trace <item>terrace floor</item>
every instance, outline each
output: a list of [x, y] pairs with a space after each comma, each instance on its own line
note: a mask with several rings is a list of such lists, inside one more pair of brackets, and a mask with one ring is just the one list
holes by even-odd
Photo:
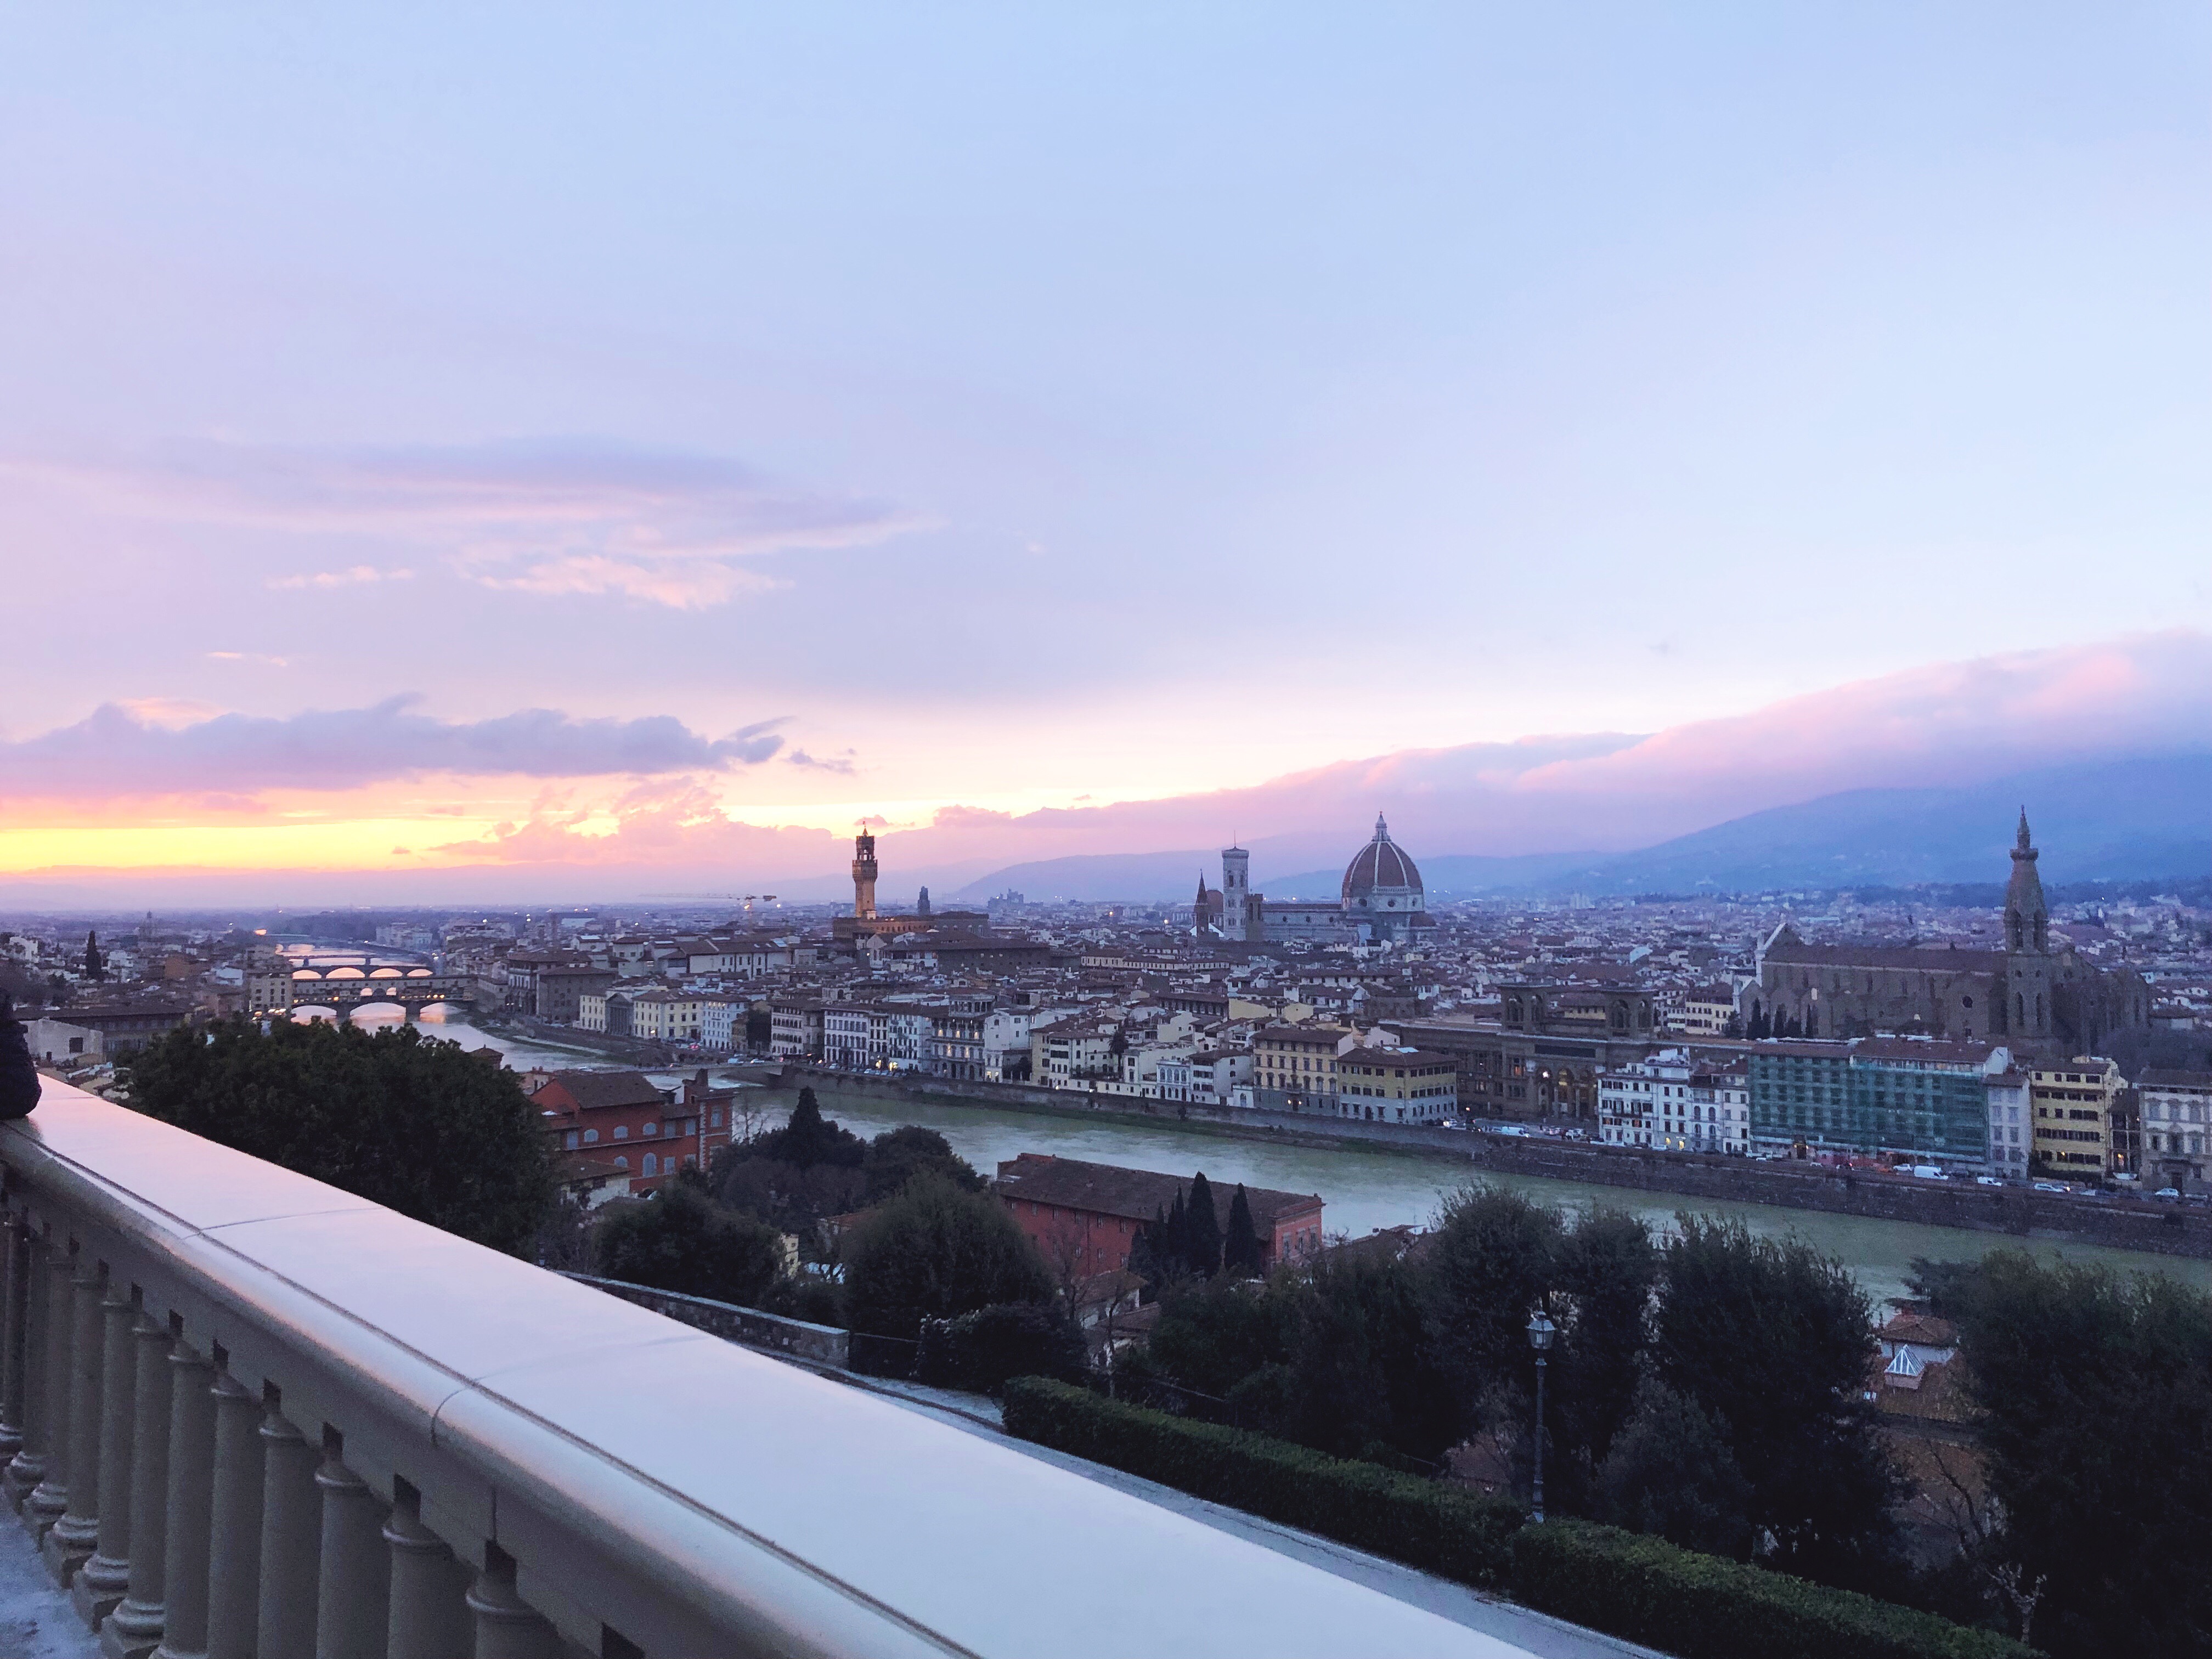
[[15, 1516], [0, 1509], [0, 1654], [9, 1659], [98, 1659], [99, 1643], [79, 1619], [66, 1593], [56, 1588], [29, 1536]]

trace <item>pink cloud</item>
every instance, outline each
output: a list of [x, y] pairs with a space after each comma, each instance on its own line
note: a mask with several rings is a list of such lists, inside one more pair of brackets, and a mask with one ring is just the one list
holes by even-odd
[[[786, 585], [747, 562], [781, 552], [872, 545], [931, 522], [925, 516], [867, 500], [805, 490], [769, 479], [726, 459], [566, 439], [452, 448], [312, 450], [212, 442], [175, 447], [151, 457], [0, 457], [0, 470], [75, 485], [94, 493], [104, 507], [174, 519], [283, 530], [305, 538], [373, 538], [438, 557], [463, 578], [492, 588], [552, 596], [618, 594], [678, 609], [719, 605], [740, 594]], [[270, 587], [313, 590], [406, 580], [411, 569], [357, 562], [341, 569], [292, 571], [270, 580]]]
[[748, 726], [716, 740], [695, 732], [672, 716], [580, 720], [558, 711], [537, 709], [474, 722], [447, 722], [416, 711], [416, 697], [402, 696], [365, 708], [307, 712], [280, 719], [223, 713], [158, 701], [105, 705], [72, 726], [0, 744], [0, 799], [79, 801], [252, 793], [275, 789], [343, 791], [378, 782], [436, 774], [558, 777], [657, 775], [761, 763], [782, 749], [774, 720]]

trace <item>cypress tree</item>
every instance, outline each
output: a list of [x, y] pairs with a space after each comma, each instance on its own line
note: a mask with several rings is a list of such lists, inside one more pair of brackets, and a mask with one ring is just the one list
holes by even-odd
[[1209, 1278], [1220, 1270], [1222, 1264], [1222, 1236], [1210, 1186], [1202, 1170], [1195, 1175], [1187, 1217], [1188, 1259], [1194, 1273]]
[[1164, 1231], [1164, 1248], [1161, 1253], [1161, 1266], [1169, 1278], [1187, 1277], [1191, 1269], [1189, 1225], [1182, 1189], [1179, 1187], [1169, 1210]]
[[1259, 1277], [1264, 1267], [1264, 1256], [1243, 1184], [1237, 1185], [1231, 1201], [1223, 1249], [1223, 1267], [1231, 1273], [1249, 1277]]
[[89, 980], [95, 982], [103, 982], [106, 977], [104, 959], [97, 944], [96, 931], [88, 931], [84, 957], [84, 975]]

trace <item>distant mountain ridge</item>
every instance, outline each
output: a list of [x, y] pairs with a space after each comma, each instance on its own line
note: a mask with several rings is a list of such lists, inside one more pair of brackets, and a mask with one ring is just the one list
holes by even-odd
[[[1859, 789], [1753, 813], [1628, 854], [1559, 853], [1501, 857], [1427, 853], [1410, 846], [1431, 896], [1580, 891], [1603, 896], [1646, 892], [1739, 891], [2003, 881], [2018, 812], [2025, 805], [2039, 846], [2045, 883], [2184, 878], [2212, 873], [2212, 755], [2127, 759], [2024, 772], [1960, 788]], [[1200, 870], [1218, 881], [1218, 852], [1195, 851], [1072, 857], [1007, 866], [969, 884], [952, 896], [976, 900], [1012, 887], [1036, 900], [1164, 902], [1189, 896]], [[1341, 868], [1263, 873], [1255, 868], [1253, 886], [1273, 898], [1326, 899], [1338, 893]]]

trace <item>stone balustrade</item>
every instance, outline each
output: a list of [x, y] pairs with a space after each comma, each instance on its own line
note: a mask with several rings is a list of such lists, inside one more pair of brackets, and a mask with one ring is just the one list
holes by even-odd
[[0, 1488], [112, 1659], [552, 1659], [782, 1655], [1105, 1655], [1260, 1650], [1338, 1654], [1510, 1655], [1521, 1650], [996, 1443], [805, 1372], [52, 1081], [33, 1117], [0, 1126], [5, 1216], [0, 1216]]

